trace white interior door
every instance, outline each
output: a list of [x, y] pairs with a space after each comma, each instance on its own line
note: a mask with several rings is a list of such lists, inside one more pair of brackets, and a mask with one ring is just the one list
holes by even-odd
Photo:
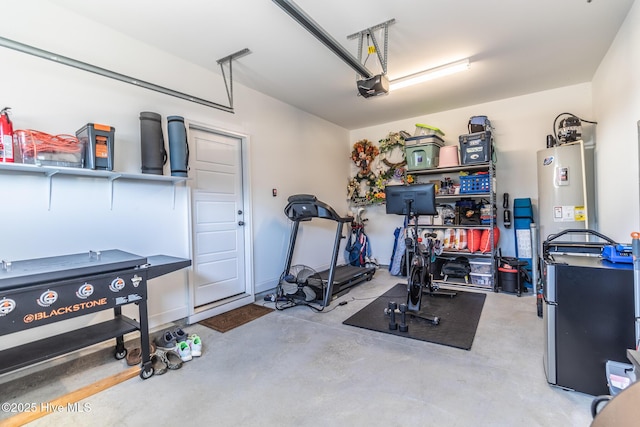
[[245, 272], [245, 255], [242, 156], [242, 139], [198, 129], [190, 128], [191, 165], [194, 179], [192, 184], [193, 262], [195, 303], [196, 307], [246, 293]]

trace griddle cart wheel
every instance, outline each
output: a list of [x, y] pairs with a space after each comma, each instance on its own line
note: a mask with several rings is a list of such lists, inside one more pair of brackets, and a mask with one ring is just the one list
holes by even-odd
[[155, 372], [153, 367], [151, 366], [143, 366], [143, 367], [140, 372], [140, 379], [141, 377], [144, 381], [145, 380], [153, 376]]
[[114, 353], [114, 356], [116, 360], [120, 360], [124, 359], [127, 355], [128, 352], [126, 348], [118, 349], [117, 347]]

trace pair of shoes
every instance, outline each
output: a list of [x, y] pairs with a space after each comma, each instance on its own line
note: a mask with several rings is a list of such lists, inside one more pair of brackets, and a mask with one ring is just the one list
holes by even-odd
[[178, 348], [178, 343], [183, 342], [187, 340], [187, 335], [182, 329], [178, 327], [173, 330], [165, 330], [160, 336], [156, 337], [154, 341], [158, 348], [165, 350], [172, 350], [176, 351]]
[[191, 349], [187, 341], [181, 341], [179, 342], [178, 343], [178, 347], [177, 352], [179, 355], [182, 361], [185, 362], [192, 360], [192, 356]]
[[182, 329], [178, 327], [172, 331], [172, 334], [175, 338], [178, 343], [186, 341], [188, 336], [187, 335]]
[[168, 351], [164, 352], [163, 358], [168, 368], [172, 370], [176, 370], [181, 368], [183, 363], [181, 357], [177, 352], [173, 350]]
[[197, 357], [201, 356], [202, 352], [202, 341], [198, 335], [192, 334], [185, 341], [181, 341], [177, 343], [177, 352], [180, 356], [183, 362], [191, 361], [193, 357]]
[[158, 349], [167, 350], [165, 351], [171, 350], [175, 350], [177, 343], [176, 339], [173, 335], [171, 331], [166, 330], [159, 336], [154, 339], [154, 343], [155, 343]]
[[151, 357], [151, 365], [154, 371], [155, 376], [156, 375], [160, 375], [164, 374], [167, 370], [168, 367], [163, 358], [160, 354], [156, 353], [154, 353]]
[[179, 355], [175, 351], [171, 350], [158, 350], [151, 356], [151, 363], [155, 374], [160, 375], [164, 374], [168, 370], [176, 370], [181, 368], [183, 363]]
[[202, 353], [202, 343], [201, 339], [198, 335], [194, 334], [193, 334], [188, 337], [187, 342], [189, 345], [191, 351], [191, 355], [194, 357], [200, 357]]
[[[142, 352], [140, 347], [136, 347], [131, 349], [131, 350], [127, 352], [126, 361], [129, 366], [134, 366], [140, 364], [142, 360]], [[150, 355], [154, 354], [156, 350], [156, 346], [151, 342], [149, 343], [150, 349]]]

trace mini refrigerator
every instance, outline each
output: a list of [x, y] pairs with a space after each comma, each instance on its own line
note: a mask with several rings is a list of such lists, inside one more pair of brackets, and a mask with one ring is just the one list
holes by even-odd
[[593, 395], [609, 394], [606, 372], [607, 360], [627, 362], [626, 349], [635, 348], [634, 279], [632, 264], [612, 263], [597, 256], [554, 254], [544, 258], [543, 279], [544, 294], [543, 315], [545, 326], [545, 337], [544, 368], [548, 384]]

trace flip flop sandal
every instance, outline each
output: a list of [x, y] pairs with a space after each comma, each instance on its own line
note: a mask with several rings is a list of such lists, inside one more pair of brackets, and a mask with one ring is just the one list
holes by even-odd
[[151, 364], [155, 375], [160, 375], [164, 374], [167, 370], [167, 365], [164, 361], [162, 356], [157, 354], [153, 354], [151, 357]]
[[132, 366], [133, 366], [137, 365], [141, 363], [141, 349], [138, 347], [134, 348], [133, 348], [128, 352], [126, 357], [127, 365]]
[[178, 353], [172, 350], [168, 350], [170, 351], [166, 351], [163, 357], [164, 360], [167, 365], [168, 369], [175, 370], [176, 370], [181, 368], [183, 363]]
[[[142, 353], [140, 347], [135, 347], [130, 350], [127, 354], [126, 358], [128, 366], [134, 366], [140, 364], [142, 360]], [[150, 355], [153, 355], [156, 351], [156, 346], [152, 343], [150, 343]]]

